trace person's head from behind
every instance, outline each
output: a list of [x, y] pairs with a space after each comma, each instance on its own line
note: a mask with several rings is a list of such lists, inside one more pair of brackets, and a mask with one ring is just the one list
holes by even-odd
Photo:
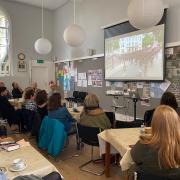
[[3, 81], [0, 81], [0, 87], [5, 87], [5, 85]]
[[88, 94], [85, 98], [84, 103], [84, 107], [85, 111], [88, 110], [93, 110], [99, 108], [99, 101], [98, 97], [94, 94]]
[[162, 105], [167, 105], [171, 107], [176, 110], [178, 107], [178, 102], [177, 104], [176, 98], [174, 94], [170, 92], [166, 92], [162, 95], [160, 103]]
[[7, 96], [7, 88], [5, 87], [0, 87], [0, 96]]
[[165, 105], [161, 105], [156, 108], [156, 109], [153, 115], [153, 117], [151, 125], [152, 129], [152, 133], [151, 137], [147, 137], [143, 140], [143, 137], [142, 140], [145, 144], [148, 144], [158, 151], [158, 154], [159, 166], [162, 167], [169, 169], [170, 168], [179, 168], [180, 166], [180, 119], [178, 115], [174, 109], [169, 106]]
[[33, 90], [36, 90], [37, 88], [37, 82], [33, 82], [31, 86]]
[[37, 105], [40, 106], [46, 103], [47, 103], [47, 92], [44, 90], [38, 90], [36, 93], [35, 100]]
[[23, 96], [24, 100], [34, 100], [35, 96], [35, 92], [34, 91], [31, 87], [27, 87], [24, 92]]
[[13, 82], [12, 85], [13, 88], [15, 89], [19, 87], [19, 86], [17, 82]]
[[61, 94], [59, 93], [54, 93], [49, 97], [48, 102], [48, 110], [51, 111], [56, 110], [61, 107], [62, 107], [61, 102]]

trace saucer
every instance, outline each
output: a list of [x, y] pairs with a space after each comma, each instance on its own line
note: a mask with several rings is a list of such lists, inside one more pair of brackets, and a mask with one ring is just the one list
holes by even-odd
[[26, 169], [27, 165], [28, 164], [24, 163], [24, 167], [20, 168], [16, 169], [18, 168], [16, 168], [12, 165], [10, 166], [9, 170], [15, 172], [21, 171], [25, 169]]

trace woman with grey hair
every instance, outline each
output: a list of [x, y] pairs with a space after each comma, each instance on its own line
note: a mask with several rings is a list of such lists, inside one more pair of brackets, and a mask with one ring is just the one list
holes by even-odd
[[108, 129], [111, 128], [111, 124], [110, 121], [104, 112], [99, 106], [99, 100], [95, 94], [88, 94], [85, 99], [84, 102], [84, 107], [83, 111], [80, 116], [80, 124], [91, 127], [98, 127], [104, 130], [104, 129]]

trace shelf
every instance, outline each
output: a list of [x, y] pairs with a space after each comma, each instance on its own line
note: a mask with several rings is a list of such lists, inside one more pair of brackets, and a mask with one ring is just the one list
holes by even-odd
[[91, 56], [87, 56], [75, 58], [62, 60], [55, 61], [54, 63], [60, 63], [67, 62], [76, 61], [83, 60], [92, 59], [96, 59], [102, 57], [104, 57], [104, 54], [98, 54]]

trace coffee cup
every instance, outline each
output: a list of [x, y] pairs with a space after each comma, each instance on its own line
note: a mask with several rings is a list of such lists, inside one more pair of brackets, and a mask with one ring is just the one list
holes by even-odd
[[21, 169], [25, 167], [25, 162], [21, 159], [20, 158], [18, 159], [13, 160], [13, 165], [14, 169]]
[[152, 130], [151, 127], [145, 127], [144, 131], [145, 131], [146, 134], [151, 134]]

